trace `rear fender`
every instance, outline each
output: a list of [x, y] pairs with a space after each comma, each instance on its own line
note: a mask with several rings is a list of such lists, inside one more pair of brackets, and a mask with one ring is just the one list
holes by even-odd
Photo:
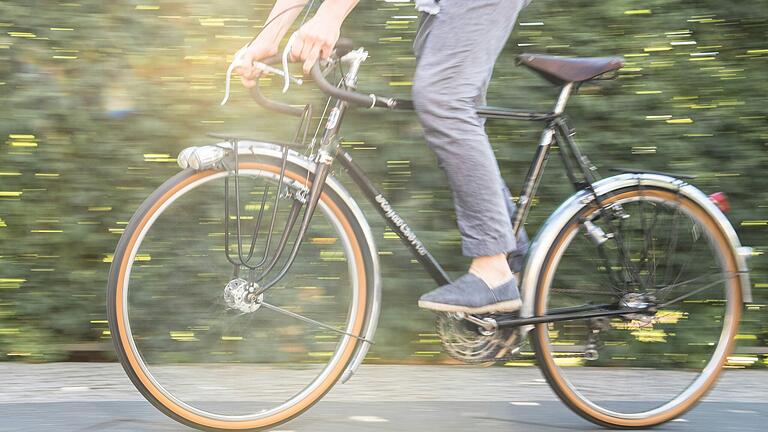
[[[594, 191], [600, 196], [624, 188], [638, 185], [649, 186], [675, 191], [698, 204], [712, 216], [736, 253], [737, 267], [741, 281], [742, 297], [745, 303], [752, 302], [751, 286], [746, 259], [749, 254], [749, 248], [742, 247], [733, 227], [721, 210], [702, 191], [680, 179], [668, 175], [644, 172], [646, 173], [625, 173], [603, 179], [593, 184]], [[581, 190], [569, 198], [552, 213], [532, 242], [521, 282], [521, 294], [523, 301], [521, 317], [534, 317], [534, 303], [542, 268], [549, 250], [561, 230], [576, 214], [593, 200], [593, 194], [588, 190]], [[534, 327], [526, 325], [522, 330], [523, 336]]]

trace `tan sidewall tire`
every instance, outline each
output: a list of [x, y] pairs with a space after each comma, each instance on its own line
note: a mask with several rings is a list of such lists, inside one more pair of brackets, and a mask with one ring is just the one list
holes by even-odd
[[[609, 427], [631, 429], [645, 428], [661, 424], [678, 417], [691, 408], [711, 389], [720, 373], [733, 347], [743, 305], [741, 293], [741, 278], [733, 277], [729, 288], [732, 296], [727, 306], [733, 321], [727, 336], [727, 346], [716, 360], [717, 367], [700, 389], [683, 401], [667, 410], [646, 418], [630, 419], [611, 416], [596, 410], [574, 393], [560, 373], [549, 350], [548, 324], [538, 324], [532, 332], [532, 339], [538, 363], [548, 382], [559, 398], [575, 412], [584, 418], [594, 423]], [[651, 195], [670, 200], [678, 200], [700, 220], [707, 226], [708, 232], [713, 235], [713, 241], [725, 252], [726, 270], [737, 274], [738, 270], [735, 254], [727, 238], [707, 212], [688, 198], [682, 197], [668, 190], [644, 187], [642, 191], [632, 188], [616, 191], [602, 197], [603, 203], [607, 204], [641, 194], [645, 196]], [[557, 261], [553, 259], [568, 237], [570, 232], [578, 226], [576, 222], [579, 216], [594, 209], [594, 203], [591, 203], [567, 223], [550, 248], [540, 274], [534, 308], [535, 316], [545, 315], [549, 286]]]
[[[245, 421], [223, 421], [202, 416], [188, 410], [168, 398], [145, 374], [132, 350], [125, 330], [126, 318], [123, 314], [123, 296], [124, 280], [130, 252], [135, 246], [136, 238], [155, 212], [171, 197], [183, 187], [218, 172], [209, 170], [200, 172], [183, 171], [170, 179], [145, 201], [129, 223], [115, 253], [110, 275], [107, 305], [111, 333], [120, 362], [136, 387], [153, 405], [172, 418], [182, 423], [202, 430], [221, 431], [256, 431], [272, 428], [296, 417], [308, 409], [325, 395], [339, 379], [356, 351], [358, 340], [351, 337], [343, 348], [342, 356], [332, 371], [307, 397], [269, 417]], [[351, 210], [330, 191], [325, 191], [320, 198], [341, 224], [349, 240], [358, 271], [358, 307], [352, 333], [362, 335], [368, 309], [369, 288], [372, 284], [371, 258], [361, 227], [356, 223]], [[241, 169], [257, 169], [279, 174], [278, 162], [261, 160], [240, 162]], [[306, 173], [301, 168], [289, 165], [284, 176], [302, 183], [306, 178]]]

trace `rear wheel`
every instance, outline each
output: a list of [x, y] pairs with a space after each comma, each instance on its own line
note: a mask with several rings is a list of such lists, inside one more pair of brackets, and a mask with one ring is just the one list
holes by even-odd
[[738, 277], [735, 252], [712, 216], [695, 202], [670, 190], [647, 187], [630, 187], [602, 196], [603, 211], [593, 202], [585, 206], [564, 226], [551, 246], [541, 272], [535, 304], [535, 315], [543, 315], [571, 308], [587, 308], [596, 305], [641, 307], [653, 304], [655, 308], [643, 313], [593, 319], [577, 319], [537, 325], [532, 336], [538, 361], [550, 385], [568, 406], [588, 420], [608, 427], [643, 428], [659, 424], [677, 417], [693, 406], [713, 385], [732, 348], [742, 310], [741, 281]]
[[[345, 370], [360, 343], [368, 312], [369, 288], [373, 280], [371, 254], [362, 229], [344, 201], [326, 186], [294, 264], [280, 282], [256, 299], [241, 285], [247, 271], [243, 268], [240, 275], [233, 275], [234, 266], [226, 260], [224, 239], [224, 180], [232, 173], [212, 170], [200, 172], [184, 171], [167, 182], [144, 203], [128, 225], [115, 253], [110, 276], [108, 304], [110, 327], [120, 361], [135, 385], [150, 402], [174, 419], [202, 430], [261, 430], [278, 425], [302, 413], [329, 391]], [[275, 236], [269, 246], [265, 240], [272, 208], [265, 209], [259, 240], [255, 243], [252, 264], [261, 261], [264, 250], [273, 252], [294, 201], [306, 186], [307, 172], [290, 164], [286, 167], [281, 196], [276, 196], [280, 179], [280, 160], [240, 159], [239, 174], [242, 225], [252, 230], [262, 206], [271, 207], [277, 198]], [[251, 231], [243, 229], [245, 255], [249, 253]], [[236, 239], [229, 244], [231, 254], [236, 256]]]

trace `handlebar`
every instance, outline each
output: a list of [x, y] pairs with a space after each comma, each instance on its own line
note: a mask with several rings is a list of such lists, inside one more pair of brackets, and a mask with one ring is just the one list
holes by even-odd
[[372, 93], [367, 95], [362, 93], [343, 89], [335, 86], [326, 80], [321, 70], [319, 62], [311, 68], [311, 77], [322, 91], [329, 96], [334, 97], [352, 104], [358, 105], [370, 108], [376, 107], [394, 109], [413, 109], [411, 101], [387, 97], [378, 96]]
[[[250, 95], [257, 103], [267, 109], [273, 111], [298, 117], [304, 116], [304, 109], [288, 104], [267, 99], [262, 93], [259, 88], [259, 81], [257, 80], [255, 86], [250, 89]], [[269, 65], [277, 64], [281, 62], [281, 58], [279, 55], [275, 55], [262, 60], [262, 63]]]
[[[327, 95], [347, 102], [352, 104], [369, 108], [386, 108], [394, 110], [414, 110], [413, 102], [409, 100], [378, 96], [374, 94], [365, 94], [338, 87], [327, 80], [322, 72], [320, 62], [317, 62], [311, 69], [310, 76], [321, 91]], [[529, 120], [547, 120], [552, 118], [552, 113], [541, 113], [527, 112], [487, 106], [477, 107], [477, 112], [481, 117]], [[257, 80], [256, 86], [250, 89], [251, 96], [258, 104], [269, 110], [302, 118], [305, 112], [304, 108], [268, 99], [262, 94]], [[335, 49], [335, 57], [341, 58], [352, 50], [352, 42], [341, 38]], [[282, 57], [277, 55], [262, 60], [262, 63], [269, 65], [281, 63]]]
[[[311, 69], [310, 76], [321, 91], [327, 95], [347, 102], [352, 104], [370, 108], [375, 108], [373, 107], [403, 110], [412, 110], [414, 105], [409, 100], [384, 97], [373, 94], [365, 94], [340, 88], [328, 81], [323, 74], [319, 60]], [[259, 88], [259, 81], [250, 90], [251, 97], [260, 105], [270, 110], [299, 117], [304, 114], [304, 109], [284, 103], [268, 99], [262, 93]], [[347, 39], [340, 39], [335, 49], [335, 54], [339, 59], [352, 50], [352, 43]], [[279, 64], [282, 60], [281, 56], [277, 55], [262, 60], [261, 62], [268, 65]]]

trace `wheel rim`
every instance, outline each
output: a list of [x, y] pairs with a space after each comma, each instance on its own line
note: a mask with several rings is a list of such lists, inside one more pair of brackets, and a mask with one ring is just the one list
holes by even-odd
[[[626, 334], [611, 340], [616, 346], [605, 351], [601, 356], [621, 351], [622, 345], [641, 351], [634, 358], [621, 359], [611, 358], [593, 367], [565, 367], [567, 362], [583, 365], [587, 360], [573, 361], [565, 353], [576, 351], [577, 343], [582, 343], [581, 352], [589, 339], [589, 324], [572, 321], [537, 326], [537, 333], [541, 359], [550, 371], [550, 378], [561, 397], [579, 412], [596, 421], [627, 427], [650, 425], [673, 418], [692, 406], [712, 385], [730, 351], [739, 316], [739, 292], [734, 259], [726, 240], [707, 214], [694, 204], [670, 192], [645, 190], [619, 194], [607, 199], [606, 204], [616, 202], [628, 208], [650, 199], [657, 204], [678, 200], [681, 212], [688, 220], [704, 221], [698, 226], [704, 231], [696, 234], [715, 250], [712, 254], [725, 278], [720, 284], [719, 299], [722, 304], [719, 331], [709, 333], [707, 357], [706, 362], [685, 360], [656, 361], [649, 365], [637, 360], [649, 361], [663, 356], [653, 355], [653, 350], [643, 346], [664, 341], [666, 355], [671, 350], [690, 351], [690, 346], [681, 344], [685, 334], [670, 334], [669, 329], [676, 324], [692, 320], [692, 312], [698, 309], [697, 318], [703, 307], [693, 307], [700, 299], [693, 296], [683, 300], [684, 314], [671, 314], [670, 308], [680, 308], [679, 304], [664, 306], [648, 324], [638, 320], [611, 319], [607, 328], [598, 333], [604, 339], [606, 333], [635, 333], [638, 340], [626, 342]], [[577, 233], [586, 231], [571, 221], [569, 230], [562, 234], [552, 257], [545, 268], [558, 270], [544, 272], [536, 308], [537, 315], [553, 307], [565, 306], [562, 298], [575, 297], [575, 293], [557, 287], [578, 284], [566, 269], [575, 262], [586, 262], [585, 258], [576, 259], [567, 251], [577, 242], [586, 243], [587, 239]], [[650, 395], [656, 392], [655, 401], [637, 404], [638, 394]], [[686, 288], [677, 281], [667, 293], [667, 301], [676, 299], [670, 291]], [[685, 270], [685, 264], [670, 259], [669, 269], [676, 264]], [[579, 324], [587, 334], [578, 342]], [[598, 293], [584, 293], [581, 298], [594, 297]], [[598, 274], [586, 270], [582, 264], [581, 274]], [[709, 295], [717, 289], [707, 289], [701, 292]], [[662, 270], [657, 261], [652, 271]], [[678, 251], [668, 256], [683, 255]], [[658, 397], [659, 392], [666, 392], [664, 397]], [[651, 291], [649, 282], [644, 290]], [[646, 281], [656, 279], [648, 275]], [[610, 401], [604, 400], [609, 396], [613, 396]]]
[[[153, 357], [142, 351], [143, 337], [136, 338], [134, 332], [140, 320], [131, 318], [131, 309], [135, 316], [137, 308], [131, 306], [131, 279], [139, 279], [136, 274], [140, 266], [134, 266], [136, 256], [141, 259], [141, 246], [145, 244], [146, 236], [164, 215], [169, 208], [173, 208], [179, 198], [226, 176], [226, 172], [210, 172], [198, 174], [163, 199], [161, 204], [146, 215], [141, 229], [136, 233], [125, 254], [128, 258], [121, 269], [118, 311], [121, 339], [132, 368], [155, 399], [175, 414], [187, 420], [210, 427], [242, 429], [268, 426], [289, 418], [307, 407], [327, 391], [343, 370], [355, 346], [355, 340], [349, 336], [338, 336], [333, 350], [327, 361], [320, 371], [312, 370], [309, 375], [316, 374], [309, 384], [298, 391], [288, 392], [293, 394], [278, 405], [256, 413], [244, 414], [234, 414], [232, 405], [225, 407], [230, 411], [225, 414], [215, 412], [189, 400], [188, 394], [182, 397], [178, 394], [186, 390], [183, 383], [170, 385], [166, 379], [173, 376], [174, 370], [168, 370], [158, 373], [160, 369], [147, 359]], [[330, 251], [330, 259], [337, 258], [342, 249], [345, 257], [341, 265], [347, 268], [350, 294], [346, 314], [344, 331], [358, 335], [362, 327], [365, 297], [365, 278], [360, 249], [348, 222], [338, 219], [340, 211], [327, 195], [323, 194], [315, 217], [323, 215], [336, 234], [336, 251]], [[241, 165], [240, 175], [271, 179], [276, 183], [279, 177], [276, 166], [249, 163]], [[234, 384], [240, 387], [253, 386], [251, 370], [234, 371]], [[292, 172], [286, 172], [286, 177], [291, 181], [304, 183], [304, 178]], [[177, 338], [195, 338], [194, 333], [181, 331], [176, 333]], [[213, 368], [201, 367], [197, 372], [203, 376]], [[222, 390], [203, 385], [202, 390], [213, 392]], [[254, 314], [273, 312], [259, 309]], [[280, 378], [286, 386], [286, 377], [281, 374]], [[232, 367], [227, 367], [227, 374], [233, 373]], [[245, 377], [238, 383], [239, 374]], [[304, 327], [307, 332], [311, 332], [312, 328]], [[328, 334], [316, 334], [327, 338]]]

